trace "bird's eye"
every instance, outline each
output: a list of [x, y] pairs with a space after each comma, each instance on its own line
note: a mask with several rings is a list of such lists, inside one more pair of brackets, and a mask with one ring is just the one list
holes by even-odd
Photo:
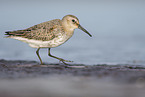
[[73, 20], [72, 18], [72, 22], [75, 22], [74, 18]]

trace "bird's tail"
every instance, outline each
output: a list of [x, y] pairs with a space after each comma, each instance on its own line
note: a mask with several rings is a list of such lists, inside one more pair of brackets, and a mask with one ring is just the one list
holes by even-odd
[[20, 31], [8, 31], [4, 33], [6, 34], [4, 35], [8, 35], [4, 38], [7, 38], [11, 36], [23, 36], [24, 34], [24, 32]]

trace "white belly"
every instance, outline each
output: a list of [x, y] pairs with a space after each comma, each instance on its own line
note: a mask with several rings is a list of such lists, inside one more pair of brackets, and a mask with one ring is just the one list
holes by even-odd
[[57, 37], [59, 38], [54, 38], [54, 39], [49, 41], [45, 41], [30, 39], [20, 37], [12, 36], [10, 38], [16, 39], [24, 42], [29, 44], [30, 47], [35, 48], [51, 48], [56, 47], [62, 44], [67, 41], [70, 37], [62, 36]]

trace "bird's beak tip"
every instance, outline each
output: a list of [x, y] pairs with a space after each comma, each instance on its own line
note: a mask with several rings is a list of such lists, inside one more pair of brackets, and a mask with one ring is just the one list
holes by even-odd
[[79, 24], [78, 28], [85, 32], [86, 33], [91, 37], [93, 36], [85, 29]]

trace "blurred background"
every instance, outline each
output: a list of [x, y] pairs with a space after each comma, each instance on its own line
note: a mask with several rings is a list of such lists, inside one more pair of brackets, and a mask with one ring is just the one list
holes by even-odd
[[[82, 1], [76, 0], [58, 0], [60, 1], [52, 0], [1, 0], [0, 3], [0, 59], [13, 60], [28, 60], [39, 61], [35, 53], [36, 49], [28, 46], [28, 44], [22, 42], [17, 40], [5, 38], [4, 32], [7, 31], [24, 29], [40, 23], [54, 19], [62, 19], [64, 15], [70, 14], [74, 15], [78, 17], [81, 25], [91, 33], [94, 37], [90, 37], [85, 33], [78, 29], [76, 29], [73, 37], [68, 41], [64, 44], [56, 48], [52, 48], [52, 54], [59, 57], [70, 60], [74, 61], [74, 63], [91, 64], [89, 65], [100, 64], [132, 64], [145, 65], [145, 9], [145, 0], [86, 0]], [[49, 63], [58, 63], [58, 60], [51, 58], [47, 56], [47, 49], [41, 49], [40, 54], [43, 61]]]

